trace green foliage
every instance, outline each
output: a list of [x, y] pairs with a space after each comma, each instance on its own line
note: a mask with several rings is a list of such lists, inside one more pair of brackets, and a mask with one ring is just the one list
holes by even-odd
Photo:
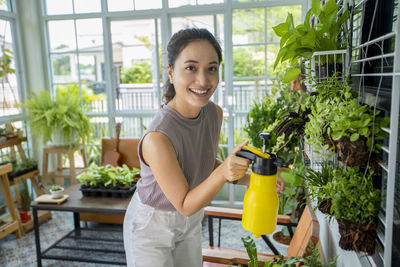
[[254, 49], [240, 47], [233, 50], [233, 60], [234, 64], [233, 69], [233, 73], [234, 77], [257, 77], [264, 76], [265, 70], [264, 59], [255, 59], [256, 54], [261, 51], [251, 51]]
[[92, 102], [101, 99], [101, 96], [93, 93], [93, 90], [84, 85], [81, 86], [81, 91], [77, 84], [70, 84], [68, 85], [58, 85], [56, 86], [57, 94], [62, 96], [63, 97], [67, 97], [72, 96], [76, 98], [82, 98], [83, 110], [85, 111], [89, 111], [89, 108]]
[[152, 75], [151, 66], [148, 62], [144, 61], [141, 61], [137, 62], [133, 62], [131, 68], [121, 68], [120, 73], [121, 84], [122, 83], [152, 83]]
[[56, 191], [63, 190], [61, 189], [63, 188], [58, 185], [53, 185], [51, 188], [52, 191]]
[[114, 167], [110, 165], [103, 166], [99, 166], [95, 164], [91, 164], [87, 170], [78, 178], [79, 182], [85, 186], [90, 187], [97, 187], [101, 186], [113, 188], [130, 188], [137, 181], [140, 170], [135, 168], [130, 169], [125, 163], [122, 167]]
[[[334, 150], [334, 143], [330, 140], [331, 134], [331, 123], [333, 120], [335, 115], [343, 115], [338, 113], [337, 108], [341, 103], [354, 99], [355, 93], [347, 81], [342, 81], [337, 78], [337, 74], [335, 74], [331, 77], [327, 77], [325, 80], [314, 85], [315, 92], [310, 96], [306, 105], [311, 109], [311, 113], [308, 117], [309, 121], [305, 125], [304, 133], [308, 143], [312, 146], [313, 149], [320, 149], [319, 144], [323, 145], [323, 149], [328, 150]], [[303, 109], [305, 109], [304, 105]]]
[[[305, 267], [332, 267], [336, 266], [337, 257], [329, 260], [328, 264], [325, 265], [320, 262], [320, 256], [318, 248], [314, 246], [314, 245], [310, 240], [307, 250], [307, 257], [289, 257], [287, 258], [281, 255], [277, 255], [271, 260], [264, 263], [264, 267], [296, 267], [300, 263]], [[258, 267], [258, 260], [256, 244], [250, 236], [241, 238], [244, 245], [247, 251], [250, 260], [248, 264], [249, 267]]]
[[54, 75], [69, 75], [71, 74], [70, 57], [68, 56], [60, 56], [53, 59], [53, 61]]
[[27, 179], [24, 179], [22, 183], [23, 183], [23, 186], [21, 190], [20, 191], [20, 207], [21, 211], [29, 211], [30, 209], [30, 204], [32, 200], [29, 190], [29, 185], [28, 187]]
[[73, 95], [57, 94], [56, 99], [52, 99], [48, 91], [43, 90], [40, 94], [36, 95], [35, 94], [22, 106], [27, 109], [30, 119], [29, 123], [33, 134], [42, 139], [44, 143], [51, 141], [58, 128], [59, 128], [63, 135], [66, 143], [73, 145], [75, 137], [77, 134], [85, 144], [91, 133], [89, 119], [82, 111], [80, 98]]
[[[296, 27], [294, 24], [293, 15], [289, 13], [285, 22], [273, 27], [274, 32], [280, 37], [280, 48], [274, 64], [276, 66], [281, 62], [289, 62], [292, 67], [286, 72], [283, 82], [290, 82], [300, 74], [300, 69], [294, 66], [298, 64], [300, 60], [310, 58], [314, 52], [321, 51], [342, 49], [342, 43], [338, 41], [339, 35], [343, 30], [342, 25], [349, 19], [349, 11], [347, 10], [338, 16], [338, 12], [339, 8], [335, 0], [329, 0], [326, 4], [322, 5], [320, 1], [312, 1], [312, 7], [306, 14], [304, 22]], [[319, 22], [314, 25], [310, 25], [310, 19], [313, 14]], [[327, 60], [333, 63], [333, 55]], [[320, 62], [323, 64], [326, 62]]]
[[15, 73], [15, 69], [11, 68], [11, 66], [13, 58], [13, 53], [12, 51], [8, 49], [4, 49], [4, 46], [2, 49], [2, 55], [0, 58], [0, 76], [3, 80], [7, 75], [8, 74]]
[[373, 188], [372, 177], [373, 171], [370, 169], [368, 173], [365, 177], [358, 167], [347, 167], [346, 169], [336, 168], [334, 171], [334, 177], [331, 183], [324, 186], [324, 189], [327, 194], [332, 200], [332, 204], [331, 209], [334, 213], [335, 219], [344, 219], [363, 224], [377, 220], [381, 197], [380, 190]]
[[324, 190], [326, 185], [332, 181], [334, 177], [334, 171], [337, 167], [329, 165], [328, 162], [324, 162], [321, 166], [321, 170], [317, 171], [310, 168], [306, 169], [302, 178], [308, 191], [308, 196], [312, 199], [316, 199], [318, 203], [320, 203], [325, 200], [329, 199], [327, 192]]
[[280, 175], [285, 184], [285, 191], [279, 195], [279, 205], [278, 214], [287, 214], [291, 213], [295, 217], [295, 210], [298, 204], [297, 199], [300, 193], [302, 193], [304, 187], [302, 181], [303, 181], [304, 165], [300, 163], [296, 163], [296, 166], [291, 165], [292, 168], [288, 168], [281, 172]]
[[[332, 138], [336, 141], [345, 136], [349, 137], [351, 142], [355, 142], [362, 136], [366, 138], [367, 142], [367, 146], [370, 151], [371, 147], [375, 153], [378, 153], [382, 146], [375, 141], [383, 140], [388, 134], [381, 129], [388, 126], [390, 121], [390, 117], [375, 117], [375, 121], [373, 107], [366, 105], [362, 105], [358, 103], [357, 99], [352, 99], [350, 100], [340, 102], [336, 109], [335, 114], [330, 125], [332, 132]], [[379, 115], [380, 111], [376, 111], [375, 116]], [[372, 139], [374, 139], [374, 144], [372, 143]]]

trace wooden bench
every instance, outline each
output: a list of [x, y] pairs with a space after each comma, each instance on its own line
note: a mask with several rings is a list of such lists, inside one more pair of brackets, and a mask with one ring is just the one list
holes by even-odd
[[[288, 248], [288, 257], [304, 256], [306, 255], [306, 251], [310, 241], [315, 245], [319, 242], [319, 223], [311, 207], [307, 205], [300, 219]], [[238, 250], [237, 249], [223, 248], [210, 246], [209, 248], [202, 248], [203, 261], [208, 262], [212, 262], [226, 264], [248, 264], [249, 258], [246, 251]], [[241, 219], [241, 211], [237, 209], [232, 209], [222, 208], [221, 212], [220, 214], [226, 217], [232, 218]], [[264, 264], [264, 262], [270, 260], [277, 255], [258, 253], [258, 256], [260, 264]], [[221, 208], [213, 207], [210, 209], [206, 209], [206, 213], [214, 215]], [[278, 220], [279, 222], [279, 215]]]

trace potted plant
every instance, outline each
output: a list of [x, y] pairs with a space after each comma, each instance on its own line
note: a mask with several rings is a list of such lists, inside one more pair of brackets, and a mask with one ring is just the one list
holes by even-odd
[[31, 214], [30, 205], [32, 200], [31, 197], [28, 186], [27, 179], [24, 179], [23, 182], [23, 186], [21, 190], [20, 191], [20, 202], [19, 211], [22, 224], [23, 223], [25, 223], [31, 220]]
[[53, 145], [73, 145], [79, 143], [80, 139], [85, 143], [91, 134], [89, 120], [82, 110], [80, 98], [74, 95], [57, 94], [54, 100], [48, 91], [43, 91], [36, 95], [35, 94], [22, 106], [27, 109], [30, 119], [29, 123], [33, 134], [42, 139], [44, 144], [51, 141]]
[[370, 151], [372, 151], [374, 157], [380, 152], [381, 146], [378, 141], [383, 140], [388, 134], [381, 129], [388, 126], [390, 121], [390, 117], [378, 117], [380, 111], [374, 111], [372, 106], [359, 104], [355, 98], [338, 103], [335, 114], [330, 124], [332, 140], [334, 140], [336, 149], [338, 153], [338, 159], [348, 166], [354, 166], [367, 167]]
[[117, 197], [121, 197], [125, 198], [130, 196], [134, 192], [136, 183], [139, 178], [140, 170], [135, 168], [131, 169], [126, 165], [114, 167], [110, 165], [103, 166], [99, 166], [95, 164], [91, 164], [85, 172], [79, 176], [78, 180], [82, 184], [80, 189], [85, 196], [94, 196]]
[[[293, 20], [293, 16], [289, 13], [285, 22], [273, 27], [274, 32], [281, 38], [280, 43], [280, 48], [274, 64], [275, 68], [280, 62], [288, 62], [291, 67], [286, 72], [283, 81], [288, 83], [294, 80], [301, 72], [300, 67], [303, 59], [310, 59], [314, 52], [321, 51], [337, 50], [343, 48], [343, 42], [339, 42], [339, 35], [344, 32], [343, 25], [349, 18], [349, 11], [347, 10], [338, 16], [339, 8], [335, 0], [329, 0], [324, 5], [319, 1], [312, 1], [312, 8], [308, 11], [302, 24], [295, 26]], [[338, 62], [340, 58], [334, 59], [332, 55], [328, 57], [329, 63]], [[313, 14], [317, 21], [314, 25], [310, 23]], [[326, 60], [324, 56], [320, 59]], [[321, 64], [327, 63], [322, 61]]]
[[326, 192], [325, 186], [331, 182], [333, 178], [333, 173], [336, 168], [337, 167], [330, 165], [326, 160], [321, 166], [320, 170], [315, 170], [311, 168], [306, 168], [303, 176], [303, 180], [305, 184], [305, 188], [307, 189], [307, 196], [312, 200], [316, 200], [316, 206], [321, 212], [326, 214], [331, 215], [331, 200], [329, 196], [330, 192]]
[[331, 182], [326, 185], [325, 189], [332, 201], [332, 206], [333, 216], [338, 220], [340, 237], [339, 246], [345, 250], [353, 250], [357, 252], [363, 251], [371, 255], [375, 253], [375, 239], [377, 235], [378, 215], [381, 199], [381, 191], [373, 187], [372, 178], [373, 170], [369, 169], [368, 173], [365, 177], [358, 167], [348, 167], [345, 169], [337, 168], [334, 172], [334, 177]]
[[53, 185], [50, 189], [51, 196], [53, 199], [57, 199], [63, 197], [64, 188], [58, 185]]

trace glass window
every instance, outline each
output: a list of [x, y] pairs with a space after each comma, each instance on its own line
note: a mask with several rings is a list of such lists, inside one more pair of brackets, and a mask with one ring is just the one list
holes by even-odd
[[0, 80], [1, 80], [0, 87], [0, 116], [4, 116], [16, 114], [20, 113], [19, 102], [20, 104], [20, 97], [18, 87], [18, 82], [16, 74], [15, 58], [16, 56], [14, 52], [12, 35], [11, 32], [10, 21], [2, 19], [0, 19], [0, 75], [1, 73]]
[[46, 6], [47, 14], [49, 15], [68, 14], [72, 14], [73, 12], [73, 7], [72, 0], [46, 0]]
[[115, 79], [117, 83], [116, 88], [117, 93], [116, 106], [116, 110], [136, 110], [155, 109], [159, 106], [156, 94], [159, 86], [153, 86], [153, 74], [159, 71], [154, 67], [156, 60], [158, 48], [156, 44], [156, 39], [160, 37], [155, 35], [155, 20], [150, 20], [141, 20], [115, 21], [111, 22], [111, 31], [113, 47], [113, 64], [116, 76]]
[[100, 12], [101, 10], [101, 0], [74, 0], [74, 5], [75, 13], [87, 13]]

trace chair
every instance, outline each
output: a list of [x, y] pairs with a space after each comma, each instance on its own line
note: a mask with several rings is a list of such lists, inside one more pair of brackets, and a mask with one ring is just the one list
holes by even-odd
[[[311, 207], [307, 205], [300, 219], [288, 248], [288, 257], [305, 256], [310, 240], [315, 245], [319, 242], [319, 223]], [[246, 251], [243, 251], [235, 249], [216, 247], [211, 246], [208, 248], [202, 248], [203, 260], [205, 262], [212, 262], [226, 264], [248, 264], [249, 258]], [[230, 209], [222, 208], [221, 213], [227, 218], [241, 219], [242, 214], [241, 210], [235, 209]], [[273, 255], [261, 253], [258, 253], [259, 262], [263, 264], [266, 260], [267, 261], [278, 255]], [[213, 207], [207, 207], [206, 213], [212, 214], [221, 208]], [[279, 222], [279, 215], [278, 220]]]
[[[118, 151], [121, 156], [120, 163], [121, 165], [125, 164], [131, 168], [140, 168], [140, 164], [139, 157], [137, 153], [138, 144], [139, 144], [140, 139], [124, 138], [119, 139]], [[88, 213], [80, 213], [80, 221], [90, 221], [103, 223], [122, 224], [124, 219], [123, 215], [102, 214]], [[116, 138], [102, 138], [102, 149], [101, 162], [103, 165], [104, 159], [104, 154], [108, 151], [112, 151], [115, 147], [116, 142]]]

